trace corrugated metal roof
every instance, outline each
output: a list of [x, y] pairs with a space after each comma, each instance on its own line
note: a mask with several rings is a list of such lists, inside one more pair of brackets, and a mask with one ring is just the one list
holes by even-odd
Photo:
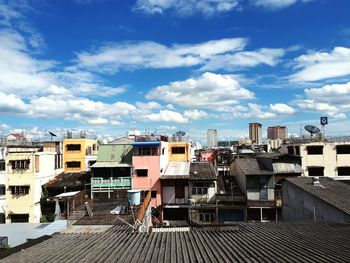
[[207, 162], [194, 162], [196, 163], [191, 163], [190, 168], [190, 179], [193, 180], [216, 180], [217, 178], [216, 173], [212, 164]]
[[319, 178], [320, 184], [324, 187], [318, 187], [314, 186], [312, 181], [312, 177], [299, 177], [297, 178], [291, 178], [285, 179], [289, 182], [293, 184], [326, 202], [341, 210], [350, 215], [350, 201], [349, 197], [350, 193], [350, 185], [334, 180], [330, 178], [325, 178], [321, 177]]
[[232, 165], [236, 165], [240, 167], [240, 168], [244, 173], [246, 175], [273, 175], [274, 173], [275, 172], [266, 169], [262, 163], [258, 162], [259, 161], [255, 158], [238, 158], [240, 159], [236, 159], [232, 164]]
[[164, 173], [164, 177], [175, 176], [180, 176], [187, 177], [188, 179], [190, 172], [190, 162], [169, 162], [167, 167]]
[[115, 226], [102, 233], [88, 233], [58, 234], [43, 242], [2, 259], [3, 263], [24, 262], [28, 263], [35, 262], [163, 262], [169, 263], [176, 262], [262, 262], [349, 262], [350, 254], [350, 224], [312, 223], [242, 223], [231, 226], [202, 228], [187, 231], [151, 233], [152, 234], [133, 233], [129, 226]]

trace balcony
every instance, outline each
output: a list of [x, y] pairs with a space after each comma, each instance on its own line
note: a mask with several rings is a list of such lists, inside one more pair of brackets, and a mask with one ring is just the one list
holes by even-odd
[[110, 178], [108, 179], [100, 177], [94, 177], [92, 178], [91, 179], [91, 190], [95, 192], [100, 192], [109, 191], [113, 189], [131, 189], [131, 177], [126, 177]]

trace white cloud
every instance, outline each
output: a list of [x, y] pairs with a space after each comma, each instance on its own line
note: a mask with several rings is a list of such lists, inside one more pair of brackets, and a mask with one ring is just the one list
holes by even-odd
[[251, 3], [259, 7], [262, 7], [270, 9], [280, 9], [285, 8], [297, 3], [298, 2], [302, 2], [304, 3], [312, 1], [313, 0], [250, 0]]
[[315, 52], [305, 55], [299, 56], [296, 60], [296, 68], [301, 69], [290, 77], [290, 80], [294, 82], [315, 81], [326, 79], [333, 78], [350, 75], [350, 48], [342, 47], [336, 47], [330, 52]]
[[208, 117], [208, 113], [204, 111], [195, 109], [196, 110], [187, 110], [184, 112], [184, 116], [189, 119], [197, 120], [204, 119], [207, 117]]
[[101, 125], [108, 124], [108, 120], [105, 118], [98, 117], [97, 119], [91, 119], [87, 120], [87, 123], [93, 125]]
[[102, 47], [96, 51], [90, 52], [83, 52], [79, 53], [77, 63], [82, 68], [86, 68], [100, 72], [116, 72], [121, 69], [158, 68], [165, 68], [188, 67], [202, 65], [213, 59], [218, 55], [234, 53], [241, 50], [245, 47], [247, 41], [243, 38], [233, 38], [227, 39], [214, 40], [196, 44], [175, 44], [169, 47], [155, 42], [149, 41], [129, 42], [117, 43]]
[[270, 104], [270, 110], [275, 113], [280, 114], [291, 115], [296, 113], [295, 109], [294, 109], [290, 106], [286, 104], [282, 103], [278, 103], [274, 104]]
[[210, 108], [215, 110], [215, 107], [223, 106], [227, 105], [238, 104], [240, 100], [250, 99], [254, 99], [254, 93], [240, 86], [239, 82], [230, 75], [224, 75], [207, 72], [197, 78], [192, 78], [181, 81], [172, 82], [167, 85], [156, 87], [148, 93], [146, 97], [149, 99], [158, 99], [170, 103], [192, 108]]
[[234, 70], [240, 68], [245, 68], [254, 67], [258, 65], [263, 64], [271, 66], [275, 66], [276, 64], [280, 62], [280, 58], [286, 53], [283, 49], [277, 49], [263, 48], [256, 51], [245, 51], [232, 54], [218, 55], [211, 59], [207, 64], [202, 67], [202, 70], [216, 70], [220, 69], [229, 70]]
[[6, 94], [2, 92], [0, 92], [0, 99], [1, 97], [0, 104], [0, 116], [1, 114], [16, 113], [23, 113], [27, 110], [27, 106], [23, 101], [23, 100], [13, 94]]
[[189, 16], [197, 13], [201, 14], [205, 16], [210, 16], [228, 12], [238, 7], [239, 0], [138, 0], [134, 6], [134, 10], [142, 12], [148, 14], [161, 14], [168, 10], [176, 12], [179, 16]]
[[160, 110], [159, 113], [154, 113], [145, 115], [141, 115], [138, 117], [142, 120], [146, 121], [163, 122], [168, 122], [183, 123], [187, 123], [188, 121], [188, 119], [184, 117], [181, 113], [173, 111], [167, 110]]

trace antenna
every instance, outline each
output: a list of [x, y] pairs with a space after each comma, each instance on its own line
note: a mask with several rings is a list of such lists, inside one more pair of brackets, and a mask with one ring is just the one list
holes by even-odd
[[51, 142], [52, 140], [53, 137], [57, 137], [58, 136], [54, 133], [50, 131], [47, 132], [49, 133], [51, 137]]
[[324, 137], [325, 139], [325, 125], [329, 124], [328, 123], [328, 117], [327, 117], [323, 116], [325, 117], [320, 117], [320, 123], [322, 127], [323, 138]]
[[320, 133], [320, 129], [317, 127], [313, 125], [307, 125], [303, 128], [310, 133], [310, 138], [312, 139], [313, 134], [317, 134]]

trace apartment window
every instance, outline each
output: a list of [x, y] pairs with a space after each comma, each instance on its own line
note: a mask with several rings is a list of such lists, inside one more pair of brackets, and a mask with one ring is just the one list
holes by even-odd
[[[157, 196], [157, 190], [151, 190], [151, 198], [156, 198]], [[146, 197], [149, 191], [145, 191], [145, 195]]]
[[6, 189], [5, 185], [0, 185], [0, 195], [5, 195], [6, 193]]
[[308, 167], [308, 172], [309, 176], [324, 176], [324, 167]]
[[92, 165], [96, 163], [96, 160], [92, 160], [94, 161], [89, 161], [88, 164], [89, 169]]
[[350, 145], [338, 145], [337, 144], [336, 149], [337, 154], [350, 154]]
[[214, 184], [212, 183], [196, 183], [192, 185], [192, 195], [204, 195], [208, 194], [208, 188], [213, 187], [214, 187]]
[[11, 223], [25, 223], [29, 222], [29, 214], [13, 214], [9, 216], [11, 217]]
[[350, 176], [350, 167], [339, 167], [337, 168], [338, 172], [338, 176]]
[[215, 212], [211, 211], [201, 210], [199, 210], [199, 215], [201, 223], [202, 222], [214, 222], [216, 220], [216, 216]]
[[81, 166], [81, 162], [79, 161], [74, 161], [70, 162], [66, 162], [66, 167], [69, 168], [80, 168]]
[[79, 144], [70, 144], [66, 145], [67, 152], [68, 151], [80, 151], [81, 149], [81, 145]]
[[148, 169], [136, 169], [136, 176], [141, 177], [147, 177], [148, 175]]
[[308, 155], [322, 155], [323, 153], [323, 146], [308, 146], [307, 149]]
[[296, 152], [295, 154], [299, 156], [300, 156], [300, 146], [296, 146], [295, 148]]
[[62, 154], [56, 154], [55, 157], [55, 169], [59, 169], [62, 168], [62, 161], [63, 157], [62, 159]]
[[2, 160], [0, 162], [0, 171], [5, 171], [5, 162], [6, 161]]
[[165, 148], [162, 148], [162, 155], [166, 154], [165, 153]]
[[6, 218], [4, 213], [0, 213], [0, 224], [5, 224], [6, 222]]
[[13, 170], [28, 169], [29, 169], [30, 160], [12, 160], [14, 161], [10, 161], [10, 164]]
[[25, 195], [29, 194], [29, 186], [10, 186], [11, 194], [14, 195]]
[[287, 149], [288, 150], [288, 154], [290, 154], [294, 155], [294, 147], [292, 146], [288, 146]]
[[172, 154], [185, 154], [185, 147], [172, 147]]
[[134, 150], [134, 155], [139, 156], [154, 156], [158, 155], [158, 147], [136, 147]]
[[185, 187], [182, 185], [176, 185], [175, 188], [175, 198], [177, 198], [182, 199], [180, 198], [185, 198]]

